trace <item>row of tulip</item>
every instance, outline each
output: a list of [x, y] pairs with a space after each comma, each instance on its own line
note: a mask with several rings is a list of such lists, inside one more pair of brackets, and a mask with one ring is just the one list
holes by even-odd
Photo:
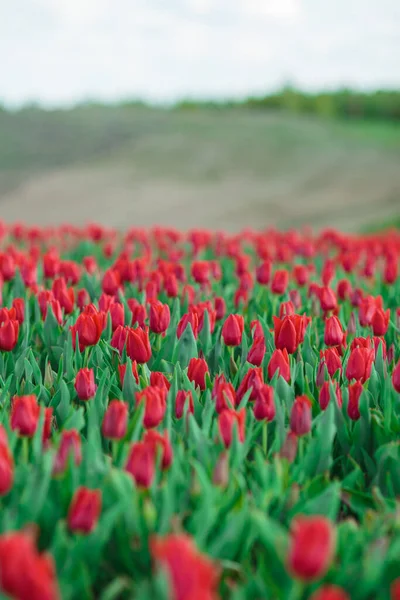
[[399, 279], [400, 235], [351, 236], [328, 230], [316, 236], [310, 232], [244, 231], [236, 236], [217, 232], [131, 229], [124, 234], [98, 226], [39, 229], [0, 223], [0, 591], [8, 598], [40, 600], [66, 598], [210, 600], [251, 598], [333, 600], [400, 599], [400, 441], [400, 286]]

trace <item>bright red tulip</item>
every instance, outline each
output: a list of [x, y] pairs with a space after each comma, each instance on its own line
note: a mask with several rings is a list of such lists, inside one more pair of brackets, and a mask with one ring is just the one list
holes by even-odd
[[164, 470], [169, 468], [172, 462], [173, 456], [173, 452], [172, 448], [167, 431], [162, 434], [154, 430], [148, 430], [144, 435], [143, 442], [151, 448], [152, 448], [155, 458], [158, 451], [161, 451], [161, 468]]
[[337, 371], [342, 372], [342, 361], [337, 349], [338, 348], [329, 348], [323, 351], [320, 351], [321, 363], [323, 362], [325, 363], [330, 377], [333, 377]]
[[149, 323], [151, 331], [157, 334], [165, 333], [169, 326], [170, 320], [170, 309], [168, 304], [164, 304], [158, 301], [151, 303], [150, 308], [150, 314]]
[[216, 411], [219, 415], [223, 410], [230, 408], [234, 408], [236, 405], [236, 394], [233, 385], [229, 382], [224, 382], [224, 381], [217, 385], [215, 392]]
[[264, 285], [268, 285], [270, 281], [271, 277], [272, 266], [270, 262], [271, 261], [265, 260], [261, 265], [257, 267], [256, 274], [256, 279], [259, 284]]
[[244, 327], [244, 320], [243, 316], [234, 314], [230, 314], [227, 318], [222, 328], [222, 337], [226, 346], [237, 346], [241, 344]]
[[376, 308], [371, 319], [371, 325], [373, 332], [374, 336], [384, 336], [386, 333], [389, 325], [390, 315], [390, 308], [384, 311], [380, 308]]
[[164, 373], [152, 371], [150, 377], [150, 385], [156, 387], [164, 388], [168, 391], [170, 390], [171, 384]]
[[[123, 386], [127, 367], [127, 364], [120, 364], [119, 366], [118, 364], [118, 369], [121, 387]], [[131, 365], [132, 371], [132, 373], [136, 382], [136, 384], [139, 384], [139, 378], [136, 361], [132, 361]]]
[[15, 317], [18, 322], [20, 325], [24, 322], [25, 318], [25, 302], [23, 298], [14, 298], [13, 303], [12, 301], [12, 306], [15, 310]]
[[[71, 327], [73, 347], [75, 348], [77, 334], [79, 341], [79, 348], [81, 352], [87, 347], [92, 346], [97, 344], [99, 340], [105, 324], [105, 317], [104, 313], [94, 312], [96, 313], [83, 312], [79, 316], [75, 324]], [[88, 311], [89, 307], [86, 307], [85, 311]]]
[[312, 594], [309, 600], [351, 600], [350, 597], [344, 589], [336, 585], [330, 584], [325, 584]]
[[4, 308], [0, 310], [0, 350], [8, 352], [12, 351], [16, 345], [18, 341], [19, 329], [19, 323], [16, 317], [17, 317], [15, 307], [9, 310]]
[[98, 522], [100, 516], [102, 503], [102, 494], [100, 489], [91, 490], [83, 486], [76, 490], [69, 507], [67, 520], [69, 529], [74, 532], [85, 534], [91, 533], [95, 528]]
[[152, 446], [142, 441], [132, 443], [125, 468], [125, 469], [132, 477], [138, 486], [146, 489], [150, 487], [153, 481], [155, 473], [154, 452]]
[[186, 404], [187, 407], [187, 412], [194, 414], [194, 404], [193, 397], [191, 391], [179, 390], [177, 393], [175, 401], [175, 415], [178, 419], [182, 418], [184, 412], [184, 408]]
[[[324, 381], [320, 390], [319, 397], [319, 403], [322, 410], [325, 410], [329, 404], [330, 400], [330, 381]], [[340, 408], [342, 405], [342, 397], [340, 388], [337, 382], [334, 385], [337, 403]]]
[[357, 380], [355, 383], [348, 386], [349, 398], [347, 410], [348, 416], [353, 420], [358, 420], [360, 417], [359, 407], [359, 403], [360, 397], [363, 391], [363, 385]]
[[323, 577], [327, 571], [332, 561], [335, 552], [336, 538], [333, 524], [326, 517], [320, 516], [307, 516], [301, 515], [292, 520], [291, 535], [291, 540], [288, 557], [288, 568], [293, 577], [307, 582], [317, 580]]
[[333, 316], [329, 318], [325, 321], [324, 343], [328, 346], [341, 346], [345, 343], [346, 337], [340, 321], [337, 316]]
[[337, 308], [337, 299], [335, 293], [331, 288], [325, 286], [319, 289], [319, 298], [321, 307], [324, 312], [328, 312], [333, 311]]
[[346, 376], [349, 381], [355, 379], [363, 383], [370, 377], [372, 365], [374, 360], [374, 350], [365, 348], [357, 347], [351, 351], [346, 369]]
[[136, 323], [139, 327], [144, 328], [147, 315], [146, 307], [141, 304], [134, 298], [127, 300], [128, 306], [132, 313], [132, 319], [131, 324], [133, 327]]
[[261, 366], [265, 355], [266, 349], [264, 334], [260, 337], [255, 337], [252, 345], [249, 350], [247, 357], [247, 362], [255, 366]]
[[400, 394], [400, 360], [396, 365], [393, 370], [392, 377], [392, 383], [395, 390]]
[[14, 477], [14, 463], [12, 454], [9, 448], [6, 439], [5, 442], [0, 441], [0, 497], [6, 495], [11, 489], [13, 485]]
[[198, 314], [193, 312], [189, 312], [182, 316], [178, 324], [176, 333], [179, 340], [189, 324], [193, 332], [194, 337], [197, 338], [198, 334], [199, 323]]
[[246, 374], [243, 378], [237, 390], [236, 397], [236, 404], [239, 405], [242, 399], [250, 388], [252, 389], [249, 400], [251, 401], [256, 399], [258, 391], [260, 390], [263, 383], [264, 382], [262, 368], [250, 368]]
[[274, 326], [275, 345], [277, 349], [286, 349], [289, 354], [293, 354], [299, 346], [304, 340], [305, 331], [311, 319], [305, 316], [295, 315], [288, 316], [285, 316], [283, 319], [273, 316]]

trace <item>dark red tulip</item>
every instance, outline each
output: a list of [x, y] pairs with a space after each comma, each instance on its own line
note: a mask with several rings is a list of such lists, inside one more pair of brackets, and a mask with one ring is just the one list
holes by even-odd
[[206, 388], [205, 376], [209, 371], [207, 363], [204, 358], [191, 358], [189, 362], [188, 369], [188, 376], [189, 380], [193, 382], [195, 386], [200, 388], [203, 392]]
[[16, 345], [18, 341], [19, 329], [19, 323], [16, 317], [17, 317], [15, 308], [9, 309], [4, 308], [0, 310], [0, 350], [8, 352], [12, 351]]
[[222, 328], [222, 337], [224, 341], [225, 345], [234, 347], [241, 344], [244, 327], [244, 320], [243, 316], [235, 314], [230, 314], [227, 318]]
[[220, 435], [226, 448], [228, 448], [232, 445], [234, 428], [236, 426], [239, 441], [243, 444], [245, 437], [245, 427], [246, 409], [244, 408], [238, 412], [232, 409], [226, 409], [222, 411], [218, 418], [218, 424]]
[[128, 413], [128, 406], [125, 402], [114, 399], [110, 401], [104, 416], [102, 426], [102, 433], [105, 438], [115, 440], [119, 440], [125, 437], [127, 431]]
[[[330, 401], [330, 387], [331, 381], [324, 381], [320, 390], [319, 397], [319, 403], [322, 410], [326, 409]], [[334, 387], [338, 406], [341, 407], [342, 405], [342, 397], [340, 388], [337, 382], [335, 382]]]
[[125, 318], [125, 311], [123, 303], [113, 302], [109, 308], [109, 312], [111, 317], [112, 329], [114, 331], [120, 326], [124, 326]]
[[125, 347], [128, 336], [129, 331], [131, 330], [127, 327], [121, 325], [116, 328], [114, 332], [110, 343], [113, 348], [117, 349], [120, 354], [122, 354]]
[[288, 568], [293, 577], [308, 582], [317, 580], [323, 577], [327, 571], [332, 561], [335, 551], [336, 539], [334, 527], [330, 520], [322, 516], [310, 516], [300, 515], [292, 521], [291, 532], [291, 539], [288, 556]]
[[67, 520], [69, 529], [74, 532], [85, 534], [91, 533], [95, 528], [98, 522], [100, 516], [102, 503], [102, 494], [100, 489], [91, 490], [83, 486], [76, 490], [69, 507]]
[[200, 553], [195, 546], [191, 538], [186, 534], [170, 534], [163, 538], [155, 536], [150, 539], [150, 551], [153, 559], [167, 574], [172, 590], [171, 600], [219, 600], [218, 588], [219, 578], [219, 568], [207, 556]]
[[400, 577], [398, 578], [392, 582], [390, 589], [390, 600], [400, 600]]
[[363, 387], [359, 380], [354, 383], [348, 386], [349, 398], [347, 410], [348, 416], [353, 420], [357, 420], [360, 418], [359, 403], [360, 397], [363, 391]]
[[275, 345], [277, 349], [286, 349], [289, 354], [293, 354], [297, 349], [300, 343], [302, 343], [304, 339], [305, 331], [311, 319], [305, 316], [295, 315], [285, 316], [282, 320], [277, 317], [273, 316], [274, 326]]
[[256, 399], [254, 403], [253, 410], [256, 420], [261, 421], [272, 421], [275, 416], [274, 389], [273, 387], [266, 384], [263, 384], [257, 394]]
[[67, 468], [69, 459], [77, 467], [82, 461], [81, 439], [78, 431], [72, 429], [70, 430], [63, 430], [61, 434], [61, 439], [54, 462], [53, 469], [53, 474], [58, 475], [63, 474]]
[[169, 326], [170, 322], [170, 309], [168, 304], [164, 304], [158, 301], [151, 303], [150, 308], [150, 315], [149, 320], [150, 330], [154, 333], [158, 334], [165, 333]]
[[396, 365], [393, 370], [392, 377], [392, 383], [395, 390], [400, 394], [400, 360]]
[[26, 396], [14, 396], [12, 403], [11, 414], [11, 428], [19, 433], [19, 435], [25, 437], [33, 437], [37, 429], [40, 412], [40, 408], [37, 403], [37, 399], [35, 395], [28, 395]]
[[214, 303], [216, 314], [216, 320], [220, 321], [224, 318], [226, 311], [226, 304], [224, 298], [220, 297], [215, 297]]
[[350, 296], [352, 291], [352, 287], [350, 282], [346, 279], [343, 279], [338, 282], [337, 287], [337, 294], [339, 298], [343, 301], [347, 300]]
[[145, 404], [145, 408], [143, 424], [146, 429], [156, 427], [161, 423], [164, 418], [166, 410], [166, 404], [167, 390], [163, 388], [148, 386], [141, 391], [136, 393], [136, 402], [139, 403], [143, 401]]
[[384, 336], [388, 329], [390, 317], [390, 308], [384, 311], [380, 308], [376, 308], [371, 319], [371, 325], [373, 332], [374, 336]]
[[155, 473], [154, 454], [153, 448], [148, 444], [142, 441], [132, 443], [125, 468], [125, 470], [132, 476], [138, 486], [146, 489], [150, 487], [153, 481]]
[[330, 377], [333, 377], [337, 371], [342, 371], [342, 361], [337, 349], [338, 348], [329, 348], [323, 351], [320, 351], [321, 363], [323, 362], [325, 363]]
[[20, 325], [24, 322], [25, 318], [25, 302], [23, 298], [15, 298], [12, 303], [12, 306], [15, 310], [15, 317], [18, 322]]
[[293, 404], [290, 417], [290, 426], [292, 431], [298, 436], [302, 436], [310, 432], [312, 419], [311, 408], [312, 405], [310, 399], [305, 395], [297, 396]]
[[258, 266], [256, 272], [256, 279], [259, 284], [264, 285], [268, 285], [270, 281], [271, 277], [272, 266], [270, 262], [271, 261], [266, 260]]
[[337, 308], [337, 300], [335, 292], [330, 288], [326, 286], [319, 289], [319, 298], [321, 307], [324, 312], [328, 312], [333, 311]]
[[271, 290], [273, 294], [282, 295], [285, 293], [288, 286], [289, 280], [289, 274], [287, 270], [278, 270], [274, 273], [271, 285]]
[[140, 364], [146, 363], [150, 360], [152, 353], [149, 336], [148, 328], [143, 329], [139, 327], [135, 329], [129, 329], [126, 345], [126, 350], [127, 354], [132, 361], [135, 361]]
[[289, 356], [286, 348], [282, 350], [275, 350], [272, 354], [270, 360], [268, 364], [268, 375], [269, 379], [272, 379], [276, 371], [279, 371], [279, 375], [289, 383], [291, 377]]
[[136, 324], [140, 327], [144, 328], [147, 315], [146, 307], [140, 303], [134, 298], [127, 300], [128, 306], [132, 313], [132, 319], [131, 324], [132, 326]]

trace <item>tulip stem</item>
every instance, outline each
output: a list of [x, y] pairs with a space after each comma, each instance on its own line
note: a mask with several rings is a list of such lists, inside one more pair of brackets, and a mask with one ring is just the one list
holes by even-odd
[[29, 463], [29, 440], [27, 437], [23, 437], [22, 440], [22, 450], [23, 462], [28, 463]]
[[268, 454], [267, 449], [268, 451], [268, 423], [266, 420], [263, 425], [262, 434], [262, 445], [265, 456], [266, 458]]
[[299, 600], [303, 597], [304, 589], [304, 585], [301, 581], [296, 580], [294, 582], [293, 580], [293, 585], [289, 596], [289, 600]]

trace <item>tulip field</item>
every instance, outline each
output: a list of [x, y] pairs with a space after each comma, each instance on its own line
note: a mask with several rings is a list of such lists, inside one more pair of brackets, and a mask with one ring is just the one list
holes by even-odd
[[245, 230], [236, 235], [197, 229], [185, 233], [165, 228], [116, 230], [99, 226], [42, 228], [0, 224], [0, 597], [22, 600], [220, 600], [400, 600], [400, 231], [355, 236], [328, 229], [318, 233], [307, 231]]

